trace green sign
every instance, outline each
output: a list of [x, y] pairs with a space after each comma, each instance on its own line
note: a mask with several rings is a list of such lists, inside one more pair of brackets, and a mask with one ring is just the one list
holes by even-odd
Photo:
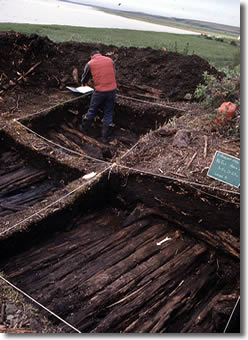
[[219, 151], [216, 151], [216, 152], [211, 165], [207, 174], [208, 176], [223, 182], [234, 186], [238, 188], [240, 185], [240, 159], [237, 158], [224, 153]]

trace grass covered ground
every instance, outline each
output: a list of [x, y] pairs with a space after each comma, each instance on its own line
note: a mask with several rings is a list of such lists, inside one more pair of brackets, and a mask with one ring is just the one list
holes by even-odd
[[83, 42], [102, 43], [107, 45], [111, 45], [129, 47], [150, 47], [154, 49], [161, 49], [165, 47], [169, 51], [183, 53], [188, 55], [197, 54], [208, 61], [217, 68], [227, 66], [234, 66], [239, 63], [240, 46], [237, 40], [228, 38], [218, 39], [214, 37], [206, 39], [206, 37], [201, 35], [197, 36], [193, 35], [182, 35], [169, 33], [131, 30], [124, 29], [100, 28], [79, 27], [73, 26], [54, 25], [26, 24], [0, 23], [0, 31], [6, 31], [11, 30], [27, 34], [37, 34], [42, 36], [46, 36], [54, 42], [73, 41]]

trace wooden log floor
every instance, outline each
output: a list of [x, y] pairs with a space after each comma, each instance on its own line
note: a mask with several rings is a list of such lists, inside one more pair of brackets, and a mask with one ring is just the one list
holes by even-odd
[[[75, 212], [66, 230], [49, 235], [38, 245], [32, 246], [26, 251], [11, 258], [0, 266], [0, 269], [9, 280], [83, 333], [222, 333], [239, 294], [239, 264], [232, 258], [221, 252], [215, 252], [212, 248], [183, 231], [169, 216], [136, 199], [130, 200], [120, 192], [111, 202], [105, 202], [99, 207], [83, 213]], [[74, 330], [61, 323], [61, 326], [66, 333], [74, 333]], [[50, 318], [56, 323], [60, 323], [57, 319]]]
[[43, 131], [42, 135], [57, 144], [83, 155], [89, 156], [93, 158], [108, 161], [112, 161], [124, 152], [128, 150], [131, 146], [137, 142], [139, 136], [132, 132], [122, 129], [118, 129], [113, 128], [113, 133], [108, 143], [102, 143], [100, 138], [101, 136], [101, 127], [102, 123], [96, 122], [92, 126], [88, 132], [84, 133], [79, 130], [79, 126], [78, 119], [75, 119], [71, 121], [64, 120], [66, 121], [61, 122], [56, 126], [51, 127], [48, 131]]
[[60, 185], [50, 178], [45, 170], [31, 166], [16, 150], [4, 149], [0, 154], [0, 218], [16, 212], [21, 211], [34, 204], [41, 201], [56, 190]]
[[95, 129], [94, 125], [87, 134], [79, 131], [79, 126], [70, 122], [64, 122], [56, 127], [51, 128], [48, 132], [44, 134], [47, 139], [51, 140], [56, 143], [71, 150], [78, 152], [80, 154], [92, 157], [98, 159], [108, 161], [112, 160], [118, 156], [124, 151], [126, 151], [138, 140], [138, 136], [134, 134], [129, 133], [129, 137], [125, 136], [124, 130], [117, 138], [117, 135], [112, 136], [110, 143], [106, 144], [100, 141], [101, 134], [99, 126]]
[[94, 120], [90, 129], [86, 132], [81, 132], [79, 128], [82, 118], [87, 111], [89, 104], [89, 99], [83, 98], [71, 103], [67, 103], [67, 105], [61, 105], [56, 108], [51, 110], [47, 115], [42, 114], [23, 120], [23, 124], [28, 126], [32, 130], [55, 143], [83, 155], [89, 156], [96, 159], [107, 161], [113, 161], [133, 146], [137, 142], [140, 137], [164, 122], [176, 114], [173, 110], [166, 111], [164, 107], [156, 106], [151, 108], [147, 103], [146, 107], [140, 103], [120, 103], [122, 100], [118, 100], [115, 107], [115, 115], [114, 119], [115, 125], [112, 129], [112, 135], [107, 144], [101, 142], [101, 131], [102, 127], [103, 111], [100, 109]]

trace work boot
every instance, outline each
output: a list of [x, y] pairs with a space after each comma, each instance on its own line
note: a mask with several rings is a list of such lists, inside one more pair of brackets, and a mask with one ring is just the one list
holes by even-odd
[[101, 139], [100, 137], [101, 142], [105, 143], [108, 142], [108, 137], [110, 137], [112, 131], [111, 130], [111, 126], [107, 125], [103, 125], [102, 130], [102, 134]]
[[86, 118], [83, 118], [79, 127], [80, 131], [83, 132], [88, 132], [89, 128], [91, 127], [92, 122], [93, 121]]

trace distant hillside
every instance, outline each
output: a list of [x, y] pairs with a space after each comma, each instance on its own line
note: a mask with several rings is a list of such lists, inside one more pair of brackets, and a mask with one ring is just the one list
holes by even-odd
[[135, 19], [157, 24], [176, 27], [180, 28], [184, 28], [202, 30], [211, 30], [215, 31], [231, 33], [236, 35], [240, 35], [240, 27], [209, 22], [197, 20], [189, 19], [184, 19], [173, 17], [168, 17], [157, 15], [148, 14], [143, 12], [137, 12], [112, 9], [102, 6], [89, 4], [88, 2], [82, 3], [84, 2], [79, 2], [71, 0], [59, 0], [61, 1], [73, 3], [78, 5], [89, 6], [94, 8], [99, 9], [105, 12], [127, 17], [131, 19]]
[[168, 17], [156, 15], [149, 14], [142, 12], [136, 12], [116, 10], [111, 10], [102, 7], [98, 7], [98, 8], [108, 12], [112, 12], [118, 15], [125, 15], [129, 17], [129, 18], [138, 19], [155, 23], [163, 25], [168, 25], [170, 24], [174, 26], [182, 25], [185, 26], [195, 27], [212, 30], [237, 34], [240, 35], [240, 27], [209, 22], [197, 20], [189, 19], [184, 19], [172, 17]]
[[174, 22], [180, 22], [186, 24], [193, 25], [205, 28], [209, 28], [211, 29], [224, 31], [234, 33], [240, 34], [240, 27], [233, 26], [215, 23], [203, 21], [187, 19], [171, 18], [166, 18]]

